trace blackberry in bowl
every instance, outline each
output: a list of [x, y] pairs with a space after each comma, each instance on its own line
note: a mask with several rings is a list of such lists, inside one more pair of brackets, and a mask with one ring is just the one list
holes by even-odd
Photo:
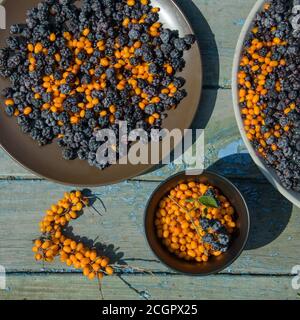
[[297, 1], [270, 0], [272, 1], [258, 1], [249, 16], [241, 33], [235, 53], [232, 77], [232, 89], [235, 113], [240, 132], [252, 158], [270, 182], [288, 199], [296, 205], [300, 207], [300, 164], [299, 149], [300, 133], [299, 129], [300, 117], [299, 111], [300, 95], [300, 85], [299, 81], [300, 59], [298, 45], [300, 34], [295, 26], [297, 15], [293, 9], [295, 5], [299, 4]]

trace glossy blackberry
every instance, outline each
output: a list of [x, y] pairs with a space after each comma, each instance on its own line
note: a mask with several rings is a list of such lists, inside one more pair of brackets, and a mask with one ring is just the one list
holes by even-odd
[[202, 239], [204, 243], [210, 244], [214, 244], [215, 242], [214, 238], [212, 234], [207, 234], [203, 236]]
[[69, 148], [65, 148], [62, 153], [63, 158], [66, 160], [73, 160], [75, 158], [75, 154], [73, 150], [74, 149]]
[[196, 38], [195, 35], [191, 34], [187, 35], [184, 37], [184, 39], [185, 43], [190, 46], [194, 44], [196, 42]]
[[5, 109], [6, 114], [10, 117], [11, 117], [15, 114], [14, 113], [15, 110], [13, 106], [7, 106]]
[[209, 229], [210, 225], [209, 220], [206, 218], [200, 218], [200, 220], [199, 220], [201, 228], [205, 231], [207, 231]]
[[24, 29], [24, 25], [19, 24], [15, 24], [11, 26], [10, 29], [10, 33], [15, 35], [17, 34], [21, 34]]
[[218, 240], [221, 245], [228, 246], [230, 241], [230, 237], [226, 234], [223, 233], [219, 234], [218, 235]]
[[151, 105], [146, 106], [145, 111], [145, 113], [150, 115], [155, 113], [156, 109], [154, 104], [149, 104]]
[[220, 221], [219, 220], [215, 220], [213, 219], [209, 221], [209, 227], [210, 227], [212, 231], [216, 232], [220, 231], [223, 227]]

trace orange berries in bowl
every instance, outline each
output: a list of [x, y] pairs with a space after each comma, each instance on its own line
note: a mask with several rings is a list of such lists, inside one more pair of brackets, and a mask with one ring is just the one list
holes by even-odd
[[230, 264], [240, 255], [247, 241], [249, 230], [249, 215], [247, 206], [242, 196], [235, 186], [226, 179], [214, 173], [207, 171], [201, 175], [187, 175], [183, 172], [171, 177], [154, 191], [148, 203], [145, 214], [145, 231], [148, 242], [155, 255], [170, 268], [183, 273], [195, 275], [206, 275], [218, 272]]

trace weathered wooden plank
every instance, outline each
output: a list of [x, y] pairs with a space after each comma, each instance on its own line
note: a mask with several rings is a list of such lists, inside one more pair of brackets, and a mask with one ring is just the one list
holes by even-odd
[[[233, 179], [233, 181], [243, 192], [249, 204], [253, 223], [250, 239], [245, 252], [225, 273], [238, 274], [290, 274], [292, 267], [299, 264], [300, 251], [299, 242], [300, 215], [299, 209], [292, 210], [292, 205], [275, 191], [269, 184], [262, 182], [254, 185], [250, 180]], [[149, 269], [156, 272], [168, 272], [167, 268], [158, 263], [148, 246], [144, 237], [143, 224], [143, 212], [147, 200], [157, 184], [156, 182], [128, 182], [117, 185], [93, 189], [93, 191], [99, 193], [107, 209], [106, 213], [101, 216], [87, 210], [80, 220], [72, 224], [74, 234], [95, 239], [105, 245], [105, 251], [115, 260], [121, 259], [131, 265]], [[44, 266], [33, 261], [33, 255], [31, 251], [31, 240], [39, 236], [38, 223], [43, 213], [53, 202], [57, 201], [68, 188], [44, 181], [0, 181], [0, 263], [9, 271], [40, 271]], [[45, 271], [67, 270], [60, 263], [45, 265]], [[101, 210], [101, 205], [97, 202], [97, 207]]]
[[[193, 128], [205, 128], [205, 138], [206, 144], [205, 149], [206, 167], [208, 167], [216, 162], [220, 159], [230, 155], [247, 151], [241, 139], [235, 120], [232, 107], [231, 95], [230, 90], [205, 90], [202, 103], [200, 107], [197, 115], [193, 124]], [[11, 177], [25, 179], [35, 179], [37, 177], [16, 163], [2, 150], [0, 150], [0, 179], [6, 179]], [[236, 156], [235, 163], [232, 173], [233, 175], [258, 177], [260, 174], [254, 165], [248, 159], [249, 165], [246, 167], [244, 163], [244, 157]], [[140, 180], [161, 180], [167, 177], [171, 174], [175, 172], [183, 169], [183, 166], [175, 166], [171, 164], [160, 169], [139, 177]], [[232, 160], [230, 158], [229, 165]]]
[[[122, 276], [122, 279], [116, 276], [110, 278], [106, 278], [103, 282], [102, 289], [105, 300], [142, 300], [146, 299], [155, 300], [163, 299], [178, 300], [190, 300], [223, 299], [227, 300], [240, 299], [253, 299], [257, 300], [274, 299], [286, 299], [293, 300], [297, 299], [297, 292], [292, 289], [291, 283], [292, 277], [284, 276], [213, 276], [201, 278], [197, 278], [182, 276], [147, 276]], [[101, 300], [97, 282], [90, 282], [80, 275], [71, 274], [67, 275], [40, 275], [30, 274], [28, 275], [8, 275], [7, 280], [8, 289], [4, 291], [0, 291], [0, 299], [6, 300], [19, 299], [33, 300], [56, 299], [67, 300], [71, 299], [90, 300]]]

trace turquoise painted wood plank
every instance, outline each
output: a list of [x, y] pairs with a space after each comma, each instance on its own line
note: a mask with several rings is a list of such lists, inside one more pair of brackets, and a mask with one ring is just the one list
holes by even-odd
[[[253, 184], [250, 179], [233, 179], [232, 181], [238, 186], [247, 199], [252, 214], [252, 227], [251, 234], [247, 249], [237, 261], [224, 272], [231, 274], [290, 274], [292, 267], [299, 264], [300, 250], [299, 244], [300, 238], [300, 214], [299, 209], [293, 209], [290, 203], [281, 197], [269, 184], [262, 182]], [[128, 182], [113, 186], [93, 189], [93, 191], [101, 194], [101, 198], [108, 211], [101, 216], [87, 210], [78, 222], [72, 222], [73, 234], [95, 240], [105, 246], [105, 251], [115, 260], [121, 259], [134, 266], [150, 269], [155, 272], [168, 272], [168, 269], [160, 264], [149, 249], [144, 236], [143, 223], [143, 215], [145, 204], [151, 193], [158, 184], [154, 182]], [[70, 270], [58, 263], [43, 265], [34, 261], [31, 249], [31, 240], [39, 236], [38, 223], [45, 211], [53, 203], [57, 201], [68, 188], [44, 181], [0, 181], [0, 264], [4, 266], [8, 272], [39, 271], [43, 269], [52, 272], [64, 270]], [[98, 202], [97, 206], [101, 211], [101, 206]]]
[[[228, 300], [247, 299], [263, 300], [270, 299], [297, 300], [297, 291], [293, 290], [291, 285], [292, 277], [284, 276], [228, 276], [228, 275], [204, 277], [205, 278], [180, 276], [145, 276], [123, 276], [119, 278], [116, 276], [104, 279], [102, 286], [103, 295], [105, 300], [157, 300], [161, 299], [180, 300], [186, 299], [191, 300], [222, 299]], [[71, 299], [86, 300], [100, 300], [100, 294], [98, 288], [97, 282], [90, 282], [80, 275], [40, 275], [31, 274], [27, 275], [9, 275], [7, 281], [8, 290], [4, 291], [0, 291], [0, 300], [22, 299], [31, 300], [58, 299], [67, 300]]]

